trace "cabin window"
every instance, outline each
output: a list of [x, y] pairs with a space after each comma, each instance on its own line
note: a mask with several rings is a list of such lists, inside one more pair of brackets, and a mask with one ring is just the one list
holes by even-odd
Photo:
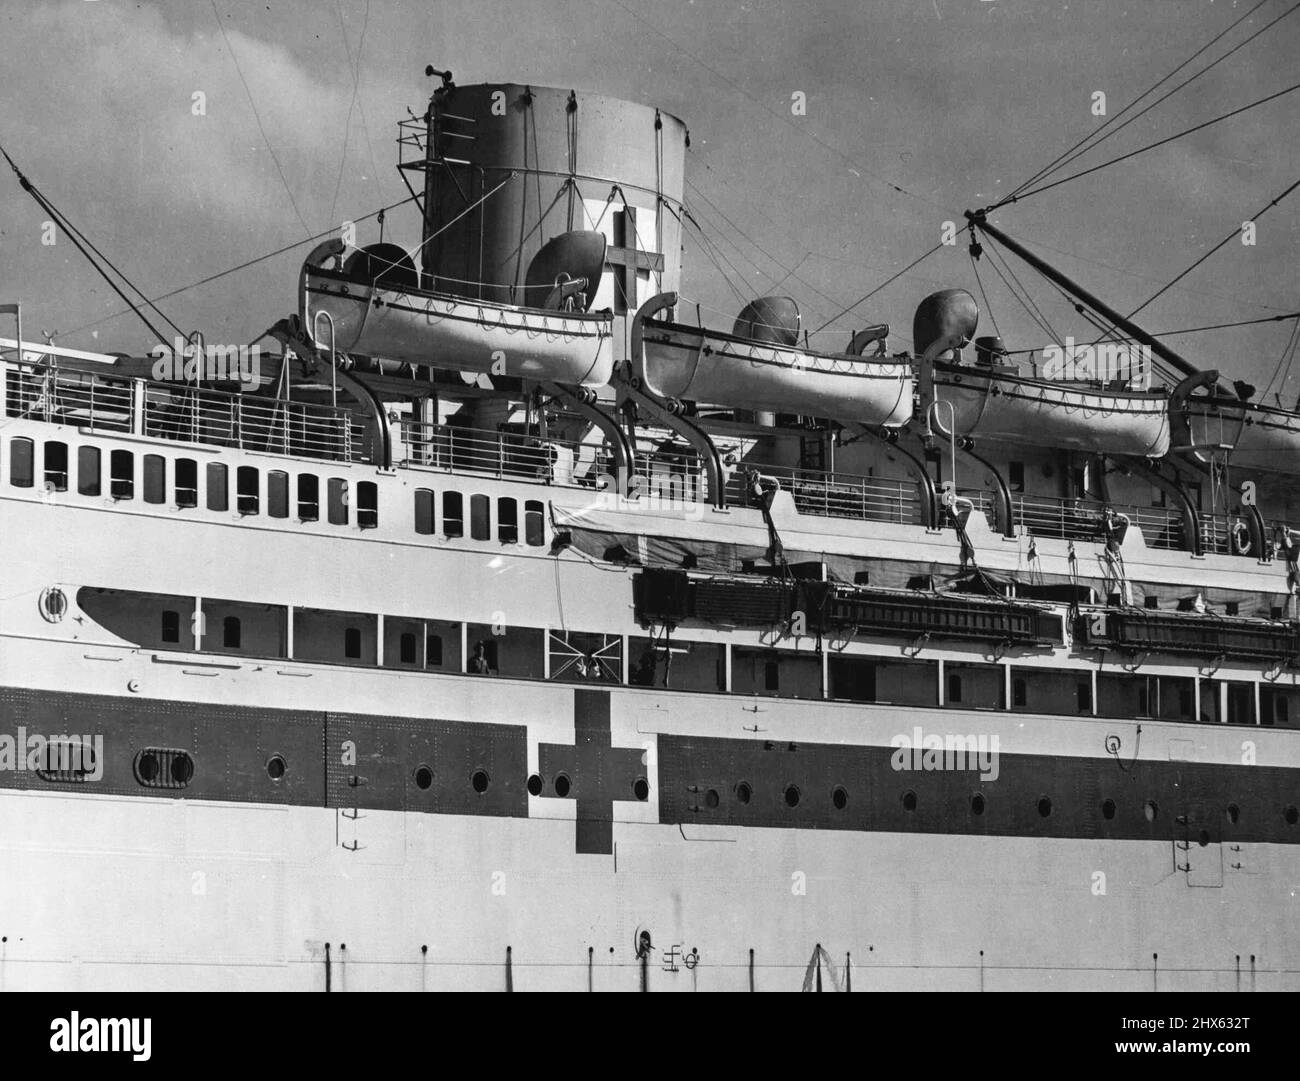
[[550, 632], [548, 639], [550, 679], [585, 682], [621, 683], [623, 679], [622, 636], [563, 630]]
[[228, 470], [226, 465], [221, 463], [208, 463], [206, 470], [206, 505], [208, 510], [222, 512], [229, 510], [228, 493]]
[[369, 481], [362, 481], [357, 484], [357, 524], [362, 529], [371, 529], [378, 527], [378, 514], [377, 483]]
[[412, 665], [417, 663], [417, 636], [413, 633], [408, 632], [401, 634], [399, 641], [399, 659], [401, 664]]
[[300, 474], [297, 479], [298, 517], [302, 522], [317, 521], [319, 517], [319, 478], [313, 474]]
[[498, 541], [503, 544], [517, 544], [519, 539], [517, 518], [518, 506], [516, 499], [503, 497], [498, 499], [497, 510], [498, 525]]
[[947, 678], [947, 692], [946, 699], [949, 704], [954, 704], [961, 703], [962, 699], [962, 681], [960, 675], [954, 674], [949, 674]]
[[362, 646], [362, 633], [360, 629], [355, 627], [347, 627], [344, 633], [344, 656], [349, 659], [360, 659]]
[[[993, 664], [950, 663], [945, 664], [945, 703], [967, 709], [994, 710], [1006, 708], [1006, 672], [1004, 666]], [[1024, 681], [1026, 698], [1030, 696], [1030, 682], [1024, 670], [1012, 674]], [[1032, 696], [1038, 700], [1036, 685]]]
[[862, 702], [874, 702], [876, 698], [876, 675], [875, 664], [869, 658], [846, 655], [833, 655], [829, 658], [828, 671], [830, 686], [830, 698]]
[[443, 639], [441, 635], [432, 632], [426, 636], [426, 667], [441, 667], [443, 663]]
[[525, 502], [525, 540], [527, 545], [538, 547], [545, 545], [544, 502], [535, 500], [530, 500]]
[[172, 610], [166, 610], [161, 613], [161, 619], [160, 638], [163, 643], [178, 643], [180, 639], [180, 615], [178, 611]]
[[101, 453], [98, 447], [84, 446], [78, 449], [77, 474], [79, 495], [96, 496], [101, 495]]
[[1027, 681], [1022, 678], [1017, 678], [1012, 680], [1012, 701], [1013, 707], [1023, 708], [1027, 706], [1028, 702], [1028, 688]]
[[275, 470], [269, 472], [267, 478], [267, 491], [268, 513], [270, 517], [282, 519], [289, 516], [289, 477], [287, 472]]
[[175, 461], [175, 498], [177, 507], [188, 508], [196, 507], [198, 502], [198, 474], [197, 463], [194, 459], [180, 458]]
[[33, 440], [23, 437], [11, 439], [10, 450], [10, 482], [12, 486], [23, 488], [33, 487]]
[[58, 491], [66, 491], [68, 487], [68, 449], [66, 443], [59, 441], [51, 441], [44, 444], [44, 482], [47, 489]]
[[229, 649], [241, 649], [241, 621], [239, 617], [229, 616], [223, 619], [223, 647]]
[[236, 478], [237, 488], [237, 510], [242, 515], [255, 515], [259, 513], [260, 507], [260, 485], [258, 472], [256, 468], [251, 466], [239, 466], [237, 470]]
[[131, 500], [134, 495], [134, 460], [131, 452], [124, 450], [113, 450], [110, 457], [110, 495], [117, 500]]
[[158, 504], [165, 502], [166, 496], [166, 461], [161, 455], [153, 454], [145, 454], [143, 460], [143, 495], [145, 503]]
[[1008, 485], [1011, 491], [1016, 492], [1023, 492], [1025, 487], [1025, 469], [1023, 461], [1010, 461], [1008, 469]]
[[1155, 594], [1147, 594], [1144, 598], [1144, 605], [1146, 609], [1153, 610], [1157, 610], [1159, 607], [1159, 596]]
[[414, 494], [414, 525], [415, 533], [419, 535], [432, 535], [435, 530], [435, 517], [434, 494], [430, 489], [417, 489]]
[[1078, 713], [1092, 713], [1092, 691], [1091, 680], [1081, 679], [1076, 683], [1076, 704]]
[[780, 687], [780, 675], [779, 662], [775, 660], [769, 660], [764, 663], [763, 671], [764, 689], [774, 693], [779, 691]]
[[1260, 685], [1260, 723], [1267, 726], [1292, 727], [1292, 718], [1300, 715], [1300, 687], [1289, 687], [1265, 684]]
[[478, 540], [489, 540], [491, 535], [490, 518], [490, 500], [488, 496], [480, 494], [471, 496], [470, 507], [471, 539]]
[[348, 482], [341, 478], [329, 478], [327, 483], [328, 519], [329, 524], [336, 525], [348, 525]]
[[464, 533], [463, 512], [463, 495], [458, 492], [446, 492], [443, 496], [443, 532], [449, 538], [462, 537]]

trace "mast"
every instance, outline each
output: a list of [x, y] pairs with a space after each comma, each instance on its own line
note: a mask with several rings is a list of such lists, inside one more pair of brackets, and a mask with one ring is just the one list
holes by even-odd
[[1202, 371], [1136, 324], [1106, 304], [1065, 275], [987, 222], [985, 210], [968, 211], [964, 215], [973, 227], [977, 227], [998, 241], [1044, 275], [1103, 316], [1115, 326], [1151, 349], [1153, 353], [1185, 376], [1189, 377], [1201, 375]]

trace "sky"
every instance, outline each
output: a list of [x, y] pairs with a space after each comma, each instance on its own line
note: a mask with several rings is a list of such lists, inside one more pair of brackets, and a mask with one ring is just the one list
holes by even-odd
[[[175, 0], [166, 4], [117, 0], [0, 0], [0, 143], [51, 201], [152, 298], [405, 198], [395, 164], [396, 121], [424, 109], [433, 86], [424, 66], [452, 69], [458, 82], [509, 81], [583, 89], [663, 107], [690, 126], [687, 202], [734, 267], [732, 281], [746, 293], [785, 292], [798, 298], [809, 329], [833, 317], [940, 241], [945, 220], [960, 223], [963, 209], [990, 205], [1104, 122], [1251, 8], [1259, 0], [655, 0], [314, 0]], [[1300, 177], [1300, 90], [1142, 155], [997, 211], [992, 220], [1115, 307], [1130, 312]], [[45, 214], [0, 164], [0, 303], [22, 301], [26, 338], [49, 332], [68, 347], [142, 353], [154, 339], [61, 234], [43, 244]], [[1141, 314], [1155, 332], [1300, 311], [1300, 190], [1258, 220], [1253, 246], [1235, 239]], [[1072, 173], [1300, 83], [1299, 10], [1081, 159]], [[302, 247], [158, 303], [174, 321], [222, 344], [246, 342], [293, 309]], [[1300, 392], [1300, 372], [1283, 383], [1292, 320], [1166, 339], [1194, 364], [1280, 391], [1289, 406]], [[978, 289], [962, 236], [834, 322], [845, 333], [872, 322], [890, 322], [894, 349], [909, 348], [913, 309], [936, 288]], [[1048, 342], [984, 259], [979, 268], [988, 299], [979, 333], [998, 331], [1012, 350]], [[724, 313], [737, 309], [731, 289], [688, 236], [682, 293]], [[1029, 268], [1012, 263], [1059, 339], [1091, 329]], [[1294, 0], [1266, 0], [1251, 18], [1164, 88], [1168, 89], [1290, 7]], [[409, 206], [391, 214], [385, 236], [409, 247], [419, 241], [419, 218]], [[1105, 93], [1107, 116], [1094, 115], [1096, 92]]]

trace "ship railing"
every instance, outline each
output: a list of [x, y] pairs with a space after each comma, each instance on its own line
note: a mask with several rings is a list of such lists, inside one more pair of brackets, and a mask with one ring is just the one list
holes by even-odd
[[547, 438], [510, 431], [491, 431], [447, 424], [432, 424], [403, 418], [400, 435], [406, 455], [398, 464], [451, 472], [463, 472], [563, 486], [598, 488], [602, 483], [600, 476], [608, 470], [608, 457], [599, 445], [558, 438]]
[[156, 438], [339, 461], [367, 461], [366, 426], [349, 410], [310, 403], [275, 400], [198, 387], [159, 383], [50, 366], [6, 365], [4, 386], [5, 414], [98, 431], [129, 432]]
[[[921, 519], [919, 495], [915, 484], [907, 481], [809, 469], [770, 465], [754, 465], [761, 475], [777, 479], [791, 495], [797, 510], [802, 514], [903, 524], [917, 524]], [[727, 489], [729, 501], [744, 504], [752, 501], [744, 465], [728, 478]]]

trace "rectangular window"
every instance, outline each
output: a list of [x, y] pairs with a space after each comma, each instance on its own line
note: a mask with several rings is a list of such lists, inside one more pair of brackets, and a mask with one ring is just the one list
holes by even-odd
[[954, 674], [949, 674], [947, 678], [947, 690], [946, 701], [950, 704], [962, 703], [962, 683], [960, 675]]
[[738, 647], [732, 650], [732, 691], [738, 694], [769, 695], [787, 698], [818, 699], [822, 697], [821, 661], [812, 651], [775, 650]]
[[68, 449], [66, 443], [59, 441], [51, 441], [44, 444], [44, 482], [47, 488], [56, 491], [66, 491], [68, 487]]
[[160, 504], [166, 501], [166, 460], [161, 455], [153, 454], [146, 454], [143, 459], [143, 488], [144, 502], [152, 504]]
[[228, 471], [226, 465], [219, 463], [209, 463], [206, 468], [206, 506], [209, 511], [227, 511], [229, 507], [228, 496]]
[[518, 504], [514, 498], [503, 497], [498, 499], [497, 509], [498, 521], [498, 541], [503, 544], [517, 544], [519, 540], [517, 513]]
[[830, 696], [835, 699], [862, 702], [874, 702], [876, 698], [876, 676], [875, 665], [870, 658], [832, 654], [829, 659]]
[[491, 535], [490, 518], [490, 499], [487, 495], [476, 494], [471, 497], [470, 506], [471, 538], [475, 540], [489, 540]]
[[444, 652], [442, 635], [435, 633], [429, 633], [426, 638], [426, 667], [441, 667], [443, 663], [443, 656]]
[[313, 474], [300, 474], [297, 479], [298, 516], [302, 522], [317, 521], [319, 517], [319, 478]]
[[198, 502], [198, 474], [197, 463], [194, 459], [180, 458], [175, 461], [175, 476], [174, 480], [176, 506], [183, 508], [189, 508], [196, 507]]
[[402, 665], [415, 665], [418, 659], [417, 650], [418, 641], [416, 634], [409, 632], [401, 633], [399, 644], [399, 660]]
[[359, 659], [361, 655], [362, 631], [357, 627], [347, 627], [344, 632], [344, 656], [349, 659]]
[[134, 496], [134, 460], [131, 452], [124, 450], [113, 450], [110, 457], [110, 493], [113, 498], [119, 500], [131, 500]]
[[33, 440], [23, 437], [18, 437], [11, 440], [10, 447], [10, 482], [12, 486], [23, 488], [29, 488], [33, 486]]
[[162, 643], [178, 643], [180, 639], [180, 613], [174, 610], [166, 610], [161, 613], [161, 627], [160, 634]]
[[1078, 713], [1092, 713], [1092, 691], [1091, 680], [1081, 679], [1076, 683], [1076, 705]]
[[330, 478], [327, 483], [328, 517], [328, 523], [335, 525], [348, 525], [348, 482], [341, 478]]
[[260, 510], [260, 483], [258, 471], [254, 466], [239, 466], [236, 474], [237, 492], [237, 510], [242, 515], [257, 515]]
[[[949, 662], [945, 666], [945, 704], [965, 709], [994, 710], [1005, 708], [1006, 674], [1003, 666], [994, 664], [977, 664]], [[1013, 694], [1015, 678], [1019, 678], [1023, 682], [1026, 701], [1033, 699], [1036, 703], [1039, 698], [1038, 689], [1026, 675], [1026, 670], [1022, 669], [1013, 673]], [[1043, 708], [1040, 703], [1036, 708]]]
[[443, 496], [443, 532], [449, 538], [464, 536], [463, 509], [463, 495], [458, 492], [446, 492]]
[[537, 547], [544, 546], [545, 538], [544, 503], [536, 500], [530, 500], [525, 502], [525, 539], [527, 545]]
[[378, 527], [378, 514], [377, 483], [369, 481], [362, 481], [357, 484], [357, 524], [362, 529], [371, 529]]
[[1016, 678], [1012, 680], [1012, 704], [1014, 708], [1025, 708], [1028, 704], [1028, 687], [1027, 680], [1022, 678]]
[[235, 616], [226, 616], [222, 622], [222, 640], [223, 648], [232, 649], [237, 649], [241, 648], [242, 631], [240, 618]]
[[78, 449], [77, 474], [79, 495], [97, 496], [101, 494], [101, 453], [98, 447], [84, 446]]
[[1008, 486], [1012, 492], [1023, 492], [1025, 483], [1025, 470], [1023, 461], [1010, 461], [1009, 465]]
[[435, 516], [434, 493], [427, 489], [417, 489], [414, 494], [414, 527], [417, 535], [432, 535], [435, 531]]
[[274, 470], [267, 474], [267, 493], [268, 515], [273, 518], [283, 519], [289, 516], [289, 476], [286, 471]]

